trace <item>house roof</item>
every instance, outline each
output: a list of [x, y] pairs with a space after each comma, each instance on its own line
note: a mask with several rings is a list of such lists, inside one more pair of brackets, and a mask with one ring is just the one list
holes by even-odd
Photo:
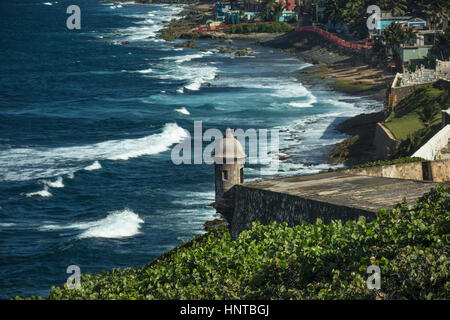
[[381, 15], [381, 20], [409, 20], [414, 17], [411, 16], [393, 16], [391, 12], [383, 12], [382, 10]]

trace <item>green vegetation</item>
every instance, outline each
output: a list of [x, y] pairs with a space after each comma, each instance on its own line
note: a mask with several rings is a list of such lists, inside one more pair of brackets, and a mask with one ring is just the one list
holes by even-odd
[[293, 30], [293, 28], [287, 24], [283, 23], [262, 23], [258, 24], [248, 24], [234, 25], [228, 28], [226, 31], [233, 34], [238, 33], [245, 33], [258, 32], [265, 33], [284, 32], [288, 32]]
[[373, 90], [379, 86], [371, 85], [372, 84], [359, 83], [351, 81], [345, 80], [336, 80], [330, 84], [330, 88], [331, 87], [336, 90], [343, 92], [352, 93], [364, 92], [365, 91]]
[[433, 59], [437, 59], [441, 60], [446, 61], [450, 58], [450, 28], [447, 28], [444, 33], [438, 35], [434, 45], [430, 51]]
[[[231, 240], [227, 229], [223, 228], [211, 231], [175, 248], [141, 269], [130, 268], [123, 270], [117, 269], [97, 274], [83, 274], [81, 278], [81, 290], [67, 289], [66, 285], [52, 288], [49, 299], [446, 299], [450, 299], [449, 264], [450, 201], [449, 194], [450, 188], [439, 185], [421, 198], [412, 208], [405, 203], [398, 204], [392, 211], [380, 210], [374, 221], [368, 222], [364, 217], [344, 223], [337, 220], [325, 225], [319, 218], [315, 224], [305, 222], [295, 227], [287, 227], [286, 223], [265, 225], [254, 223], [252, 230], [242, 232], [236, 240]], [[366, 285], [367, 267], [375, 264], [381, 268], [381, 290], [369, 290]]]
[[278, 21], [285, 6], [285, 3], [274, 0], [261, 0], [261, 2], [259, 6], [259, 10], [257, 14], [258, 18], [263, 21]]
[[396, 153], [394, 157], [410, 155], [416, 150], [439, 130], [441, 125], [441, 114], [440, 109], [446, 109], [450, 107], [449, 86], [441, 86], [439, 82], [434, 84], [423, 87], [417, 90], [412, 94], [400, 102], [396, 108], [387, 119], [384, 124], [393, 134], [396, 138], [403, 141]]
[[343, 0], [312, 0], [311, 5], [307, 2], [301, 2], [300, 7], [302, 10], [315, 7], [315, 3], [325, 7], [325, 15], [319, 18], [318, 22], [327, 23], [328, 18], [332, 21], [340, 21], [348, 24], [353, 30], [358, 32], [362, 37], [367, 36], [368, 31], [366, 24], [367, 19], [366, 10], [369, 5], [378, 5], [383, 11], [390, 11], [397, 15], [409, 15], [421, 18], [427, 21], [427, 25], [433, 29], [441, 26], [446, 17], [448, 18], [450, 10], [450, 4], [448, 1], [436, 0], [355, 0], [351, 1]]
[[352, 167], [352, 169], [359, 169], [372, 167], [389, 165], [398, 164], [409, 163], [426, 161], [427, 160], [417, 157], [402, 157], [392, 160], [391, 160], [368, 162], [363, 164], [357, 165]]

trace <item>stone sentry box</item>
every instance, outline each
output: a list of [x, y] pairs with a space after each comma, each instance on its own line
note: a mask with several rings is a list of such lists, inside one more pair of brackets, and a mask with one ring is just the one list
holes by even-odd
[[215, 200], [220, 201], [224, 194], [235, 185], [244, 183], [244, 164], [246, 156], [242, 146], [238, 140], [234, 138], [230, 128], [227, 128], [225, 137], [222, 139], [217, 141], [213, 157], [215, 164]]
[[379, 176], [357, 175], [352, 172], [332, 172], [254, 181], [244, 183], [244, 161], [246, 156], [242, 147], [238, 140], [233, 137], [232, 131], [228, 128], [225, 138], [217, 141], [214, 155], [215, 165], [215, 188], [216, 192], [214, 206], [218, 212], [222, 214], [229, 224], [231, 236], [235, 238], [244, 230], [251, 228], [252, 222], [259, 221], [265, 225], [273, 221], [280, 222], [287, 222], [290, 227], [299, 224], [303, 221], [315, 222], [318, 217], [326, 223], [332, 220], [353, 220], [364, 215], [368, 220], [375, 219], [375, 212], [382, 208], [390, 209], [405, 198], [409, 204], [414, 204], [417, 198], [430, 190], [436, 184], [433, 182], [390, 178]]

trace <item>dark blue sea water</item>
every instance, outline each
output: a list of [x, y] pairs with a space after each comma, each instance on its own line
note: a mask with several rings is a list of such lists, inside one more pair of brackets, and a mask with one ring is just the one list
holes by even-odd
[[[255, 56], [235, 58], [233, 54], [217, 54], [215, 41], [197, 41], [206, 51], [173, 47], [178, 41], [168, 42], [154, 38], [164, 23], [182, 10], [181, 6], [107, 3], [93, 0], [67, 1], [24, 0], [0, 2], [0, 256], [0, 298], [22, 295], [48, 295], [51, 285], [63, 284], [69, 275], [65, 272], [69, 265], [78, 265], [83, 273], [97, 272], [115, 267], [142, 266], [165, 251], [203, 232], [204, 222], [215, 218], [215, 212], [209, 205], [214, 199], [213, 169], [211, 165], [174, 165], [170, 159], [171, 148], [193, 130], [193, 120], [203, 120], [203, 129], [248, 128], [276, 128], [281, 131], [281, 147], [290, 146], [296, 163], [282, 163], [279, 172], [260, 172], [261, 165], [246, 165], [246, 179], [254, 179], [276, 175], [305, 174], [327, 169], [327, 151], [345, 136], [335, 131], [335, 123], [362, 112], [373, 105], [373, 101], [343, 95], [321, 87], [306, 87], [297, 78], [300, 70], [308, 65], [286, 54], [243, 42], [233, 45], [252, 48]], [[73, 3], [81, 7], [81, 30], [68, 30], [66, 8]], [[131, 45], [120, 45], [128, 40]]]

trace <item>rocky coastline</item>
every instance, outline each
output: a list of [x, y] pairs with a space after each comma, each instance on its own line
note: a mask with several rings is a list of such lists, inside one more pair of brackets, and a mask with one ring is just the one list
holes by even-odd
[[[167, 4], [168, 3], [185, 5], [184, 9], [178, 14], [179, 18], [171, 20], [161, 31], [158, 37], [168, 41], [179, 39], [186, 40], [176, 46], [205, 50], [194, 42], [199, 39], [214, 39], [219, 40], [215, 48], [222, 53], [233, 53], [237, 56], [252, 55], [251, 48], [241, 48], [235, 46], [233, 40], [248, 40], [258, 45], [266, 46], [292, 54], [301, 60], [312, 63], [313, 65], [300, 71], [298, 76], [305, 86], [323, 85], [328, 86], [337, 91], [352, 95], [363, 96], [376, 101], [378, 107], [383, 104], [387, 85], [392, 81], [394, 75], [388, 71], [370, 66], [370, 58], [360, 53], [338, 47], [309, 32], [231, 34], [222, 31], [206, 32], [198, 32], [193, 30], [214, 18], [210, 1], [170, 0], [138, 0], [139, 3]], [[372, 144], [376, 123], [384, 118], [383, 111], [369, 114], [363, 114], [347, 120], [339, 126], [338, 130], [351, 136], [342, 142], [337, 144], [329, 154], [329, 163], [343, 163], [348, 166], [375, 160], [374, 148]]]

